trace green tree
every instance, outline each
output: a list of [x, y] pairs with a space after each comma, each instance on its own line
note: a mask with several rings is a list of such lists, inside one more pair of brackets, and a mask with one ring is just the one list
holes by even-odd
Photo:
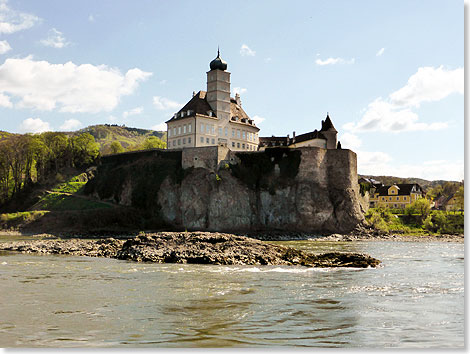
[[124, 152], [125, 150], [122, 146], [120, 142], [118, 141], [113, 141], [110, 146], [111, 152], [111, 154], [115, 154]]
[[431, 208], [431, 202], [428, 200], [424, 198], [419, 198], [405, 208], [405, 214], [410, 215], [417, 214], [421, 216], [422, 221], [426, 219], [430, 212]]
[[143, 144], [143, 149], [151, 149], [156, 148], [165, 149], [166, 147], [166, 142], [162, 141], [162, 140], [155, 136], [151, 136], [147, 138]]
[[69, 139], [69, 145], [71, 149], [72, 153], [72, 162], [75, 167], [81, 167], [89, 164], [95, 161], [99, 154], [99, 145], [95, 141], [94, 137], [88, 133], [83, 133]]

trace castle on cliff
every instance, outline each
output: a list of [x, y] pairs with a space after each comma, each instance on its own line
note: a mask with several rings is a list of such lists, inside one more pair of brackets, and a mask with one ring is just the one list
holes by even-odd
[[207, 91], [193, 92], [192, 98], [166, 122], [167, 126], [167, 149], [175, 149], [216, 146], [226, 147], [232, 151], [254, 151], [263, 150], [268, 147], [283, 146], [292, 148], [305, 147], [318, 147], [328, 149], [342, 148], [337, 141], [337, 132], [328, 114], [326, 118], [322, 123], [321, 130], [317, 130], [296, 136], [294, 131], [291, 139], [289, 135], [282, 137], [259, 137], [260, 130], [243, 109], [239, 93], [234, 98], [230, 97], [230, 74], [227, 70], [227, 64], [220, 56], [219, 50], [216, 58], [209, 63], [210, 69], [207, 73]]

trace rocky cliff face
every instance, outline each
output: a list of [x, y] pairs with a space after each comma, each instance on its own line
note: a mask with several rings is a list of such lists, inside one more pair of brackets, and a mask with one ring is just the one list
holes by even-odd
[[[238, 164], [229, 168], [228, 164], [217, 172], [202, 168], [195, 168], [185, 172], [183, 178], [176, 180], [171, 174], [161, 181], [153, 196], [148, 196], [159, 206], [158, 211], [160, 215], [167, 223], [190, 230], [227, 231], [281, 230], [317, 233], [343, 233], [352, 230], [363, 218], [360, 202], [359, 187], [357, 183], [356, 156], [354, 152], [347, 150], [327, 150], [319, 148], [301, 148], [258, 153], [246, 153], [238, 154]], [[129, 177], [121, 179], [122, 187], [115, 190], [114, 200], [122, 204], [135, 205], [132, 190], [138, 189], [138, 181]], [[139, 167], [133, 162], [132, 166], [134, 170]]]

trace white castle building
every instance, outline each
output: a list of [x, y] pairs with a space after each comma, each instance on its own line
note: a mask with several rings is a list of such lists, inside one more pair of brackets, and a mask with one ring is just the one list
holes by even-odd
[[167, 149], [179, 149], [192, 147], [225, 146], [234, 151], [257, 151], [259, 143], [258, 133], [259, 129], [243, 109], [239, 94], [235, 94], [235, 98], [230, 97], [230, 74], [227, 70], [227, 64], [220, 56], [219, 50], [217, 57], [210, 62], [210, 69], [207, 73], [207, 91], [193, 92], [193, 98], [167, 121]]

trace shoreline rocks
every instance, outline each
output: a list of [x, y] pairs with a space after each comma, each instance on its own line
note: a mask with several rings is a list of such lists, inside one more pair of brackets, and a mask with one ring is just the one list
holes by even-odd
[[141, 262], [234, 265], [291, 265], [313, 267], [354, 267], [358, 268], [375, 267], [382, 262], [365, 254], [332, 252], [319, 255], [312, 254], [292, 248], [268, 243], [247, 237], [221, 233], [197, 232], [161, 232], [152, 234], [142, 234], [126, 240], [112, 238], [95, 240], [89, 239], [51, 240], [37, 240], [0, 243], [0, 250], [30, 253], [55, 254], [64, 254], [81, 256], [104, 257]]

